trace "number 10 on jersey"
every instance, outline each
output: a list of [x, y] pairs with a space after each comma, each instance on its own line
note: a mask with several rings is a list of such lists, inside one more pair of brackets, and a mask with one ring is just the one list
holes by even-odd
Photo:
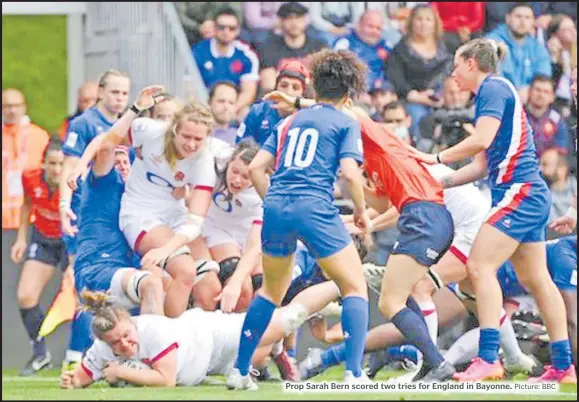
[[301, 168], [305, 168], [311, 165], [314, 159], [316, 153], [319, 137], [319, 132], [313, 128], [307, 128], [302, 130], [302, 128], [297, 127], [288, 131], [287, 135], [289, 138], [288, 146], [284, 160], [284, 167], [288, 168], [293, 166]]

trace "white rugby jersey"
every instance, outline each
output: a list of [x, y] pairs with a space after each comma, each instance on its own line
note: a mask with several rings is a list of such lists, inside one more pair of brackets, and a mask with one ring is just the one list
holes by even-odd
[[[141, 315], [130, 318], [136, 327], [139, 337], [138, 355], [131, 357], [150, 366], [173, 350], [177, 351], [177, 385], [196, 385], [205, 378], [210, 367], [213, 344], [211, 326], [204, 323], [207, 319], [199, 308], [187, 311], [178, 318], [172, 318], [156, 315]], [[125, 359], [114, 355], [111, 348], [103, 341], [96, 339], [86, 353], [81, 363], [82, 368], [95, 382], [103, 377], [103, 370], [108, 362], [119, 362]]]
[[[213, 199], [206, 220], [210, 226], [224, 230], [226, 232], [235, 232], [239, 234], [244, 233], [246, 238], [251, 228], [254, 223], [261, 223], [263, 218], [262, 200], [253, 186], [228, 199], [227, 194], [223, 192], [214, 192]], [[211, 148], [217, 161], [218, 169], [223, 170], [230, 159], [234, 150], [235, 149], [223, 141], [213, 138], [211, 140]]]
[[212, 191], [215, 185], [216, 177], [213, 154], [207, 144], [191, 157], [177, 161], [175, 169], [171, 169], [164, 156], [164, 135], [169, 122], [155, 120], [148, 118], [137, 118], [131, 125], [131, 141], [134, 147], [142, 147], [142, 158], [136, 158], [126, 183], [126, 188], [121, 201], [121, 210], [128, 208], [145, 208], [149, 211], [166, 211], [172, 209], [179, 203], [172, 194], [174, 188], [182, 187], [188, 184], [194, 189], [202, 188]]
[[[472, 183], [468, 183], [460, 186], [444, 189], [444, 200], [446, 208], [450, 213], [456, 228], [474, 225], [481, 226], [491, 207], [490, 199], [483, 193]], [[438, 180], [454, 172], [452, 168], [442, 164], [429, 165], [424, 164], [433, 177]]]

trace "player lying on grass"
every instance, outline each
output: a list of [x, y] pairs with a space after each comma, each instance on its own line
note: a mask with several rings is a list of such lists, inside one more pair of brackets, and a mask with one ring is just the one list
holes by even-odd
[[[83, 388], [102, 378], [113, 385], [121, 381], [136, 385], [164, 387], [173, 387], [177, 385], [192, 386], [199, 384], [209, 375], [228, 375], [231, 371], [238, 352], [238, 343], [245, 317], [244, 313], [225, 314], [219, 311], [209, 312], [196, 308], [187, 311], [175, 319], [157, 315], [143, 315], [132, 317], [126, 309], [114, 304], [105, 293], [84, 291], [81, 295], [87, 308], [94, 314], [92, 325], [95, 341], [75, 370], [63, 373], [60, 378], [60, 386], [66, 389]], [[257, 358], [264, 353], [269, 353], [271, 346], [303, 324], [307, 317], [323, 308], [315, 299], [298, 296], [290, 305], [276, 310], [258, 346]], [[128, 360], [135, 362], [132, 367], [122, 363]]]

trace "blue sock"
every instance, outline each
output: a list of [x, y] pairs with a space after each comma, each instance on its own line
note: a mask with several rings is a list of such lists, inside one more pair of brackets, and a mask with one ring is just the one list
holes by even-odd
[[563, 371], [569, 368], [571, 364], [571, 346], [569, 340], [560, 340], [562, 341], [552, 342], [551, 345], [551, 356], [552, 364], [555, 369]]
[[481, 328], [480, 331], [479, 344], [479, 348], [478, 357], [485, 361], [489, 363], [495, 363], [498, 359], [498, 352], [500, 344], [500, 335], [498, 330], [493, 328]]
[[386, 350], [386, 354], [388, 361], [403, 361], [404, 359], [408, 359], [417, 364], [418, 358], [418, 350], [415, 346], [406, 344], [402, 345], [391, 347]]
[[426, 322], [425, 320], [421, 309], [414, 299], [414, 298], [410, 296], [407, 300], [406, 306], [409, 308], [419, 316], [426, 326]]
[[245, 318], [240, 337], [239, 350], [237, 359], [234, 366], [239, 370], [240, 374], [244, 376], [248, 374], [252, 356], [260, 341], [270, 321], [276, 307], [277, 306], [260, 295], [254, 298], [249, 307]]
[[91, 326], [92, 324], [92, 313], [85, 311], [78, 311], [75, 316], [72, 323], [68, 350], [83, 353], [91, 346], [94, 340], [92, 334]]
[[365, 347], [365, 343], [369, 319], [368, 312], [368, 301], [356, 296], [343, 297], [343, 307], [341, 321], [344, 334], [346, 334], [345, 345], [345, 357], [346, 369], [352, 372], [355, 377], [359, 377], [362, 372], [362, 366]]
[[339, 364], [345, 360], [346, 352], [346, 346], [344, 342], [332, 346], [325, 350], [324, 351], [321, 356], [322, 362], [323, 369], [327, 369], [334, 366]]
[[295, 359], [297, 355], [297, 346], [299, 342], [300, 334], [300, 329], [302, 328], [298, 328], [296, 331], [295, 340], [294, 346], [286, 352], [289, 354], [287, 355]]
[[26, 330], [33, 347], [33, 355], [36, 357], [42, 357], [46, 356], [47, 352], [44, 338], [38, 337], [38, 333], [44, 318], [44, 312], [38, 305], [28, 309], [21, 308], [20, 311], [21, 317]]
[[410, 308], [406, 307], [400, 311], [393, 317], [391, 321], [402, 333], [408, 342], [416, 346], [422, 353], [426, 362], [427, 362], [430, 367], [435, 368], [439, 366], [444, 360], [437, 347], [432, 341], [424, 320], [422, 316], [414, 312]]

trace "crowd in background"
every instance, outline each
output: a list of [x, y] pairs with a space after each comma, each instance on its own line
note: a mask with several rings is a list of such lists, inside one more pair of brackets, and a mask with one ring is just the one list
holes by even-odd
[[[576, 112], [571, 103], [571, 71], [577, 62], [576, 6], [571, 2], [497, 2], [405, 2], [333, 2], [175, 2], [196, 63], [210, 95], [209, 102], [216, 124], [213, 135], [230, 143], [236, 142], [236, 132], [252, 104], [274, 88], [279, 64], [293, 58], [303, 59], [322, 48], [350, 49], [369, 66], [367, 93], [358, 99], [359, 104], [371, 112], [375, 120], [390, 127], [402, 138], [424, 151], [441, 150], [457, 143], [472, 131], [474, 112], [471, 95], [459, 89], [449, 76], [453, 63], [453, 53], [460, 44], [474, 37], [485, 36], [507, 43], [510, 52], [499, 72], [518, 89], [533, 129], [541, 166], [554, 194], [552, 220], [562, 215], [574, 201], [577, 193], [575, 140]], [[7, 90], [2, 93], [3, 140], [2, 159], [3, 229], [18, 229], [22, 196], [19, 176], [22, 171], [40, 167], [42, 153], [51, 135], [28, 119], [25, 95], [16, 90]], [[77, 111], [64, 119], [57, 135], [64, 140], [69, 122], [96, 101], [97, 82], [88, 82], [79, 88]], [[377, 235], [378, 248], [387, 249], [397, 233]]]

